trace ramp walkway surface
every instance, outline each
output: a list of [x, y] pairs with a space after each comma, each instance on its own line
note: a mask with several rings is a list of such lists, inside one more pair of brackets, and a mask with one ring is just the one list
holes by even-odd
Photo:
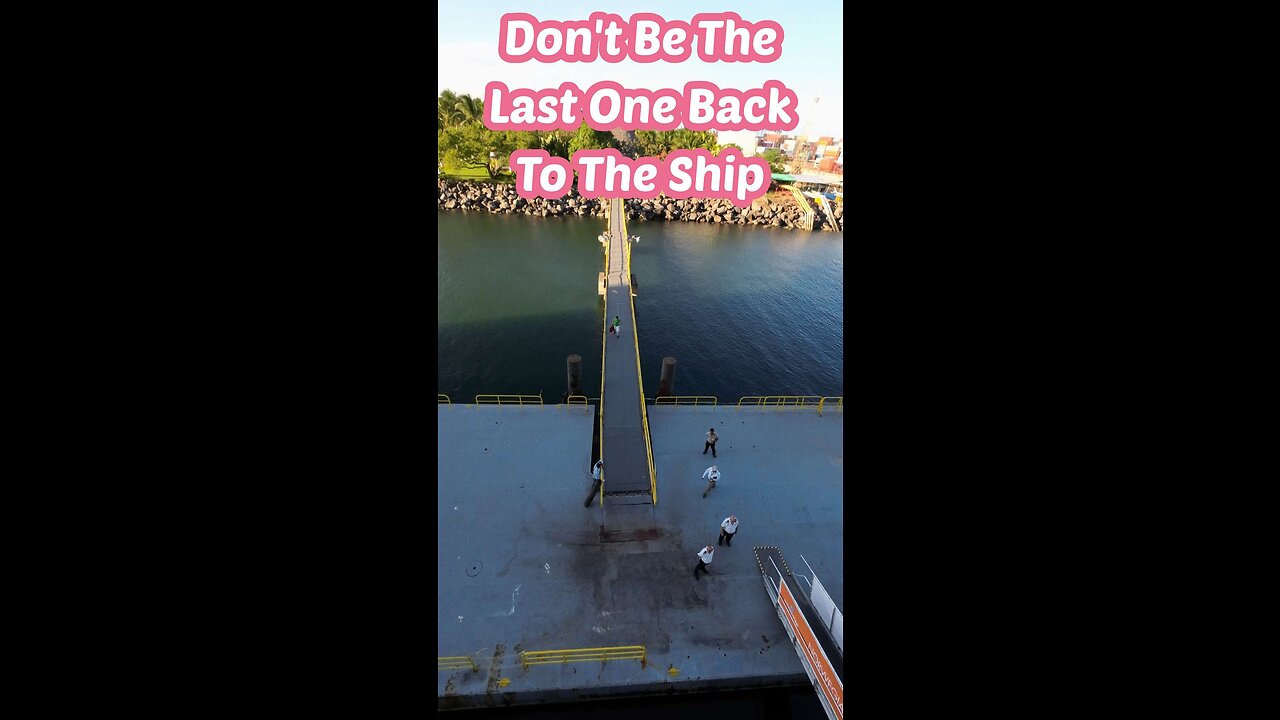
[[[604, 461], [604, 494], [611, 504], [652, 505], [651, 486], [641, 408], [641, 399], [629, 259], [621, 199], [611, 199], [608, 227], [609, 250], [606, 277], [605, 313], [604, 385], [602, 391], [603, 415], [601, 457]], [[616, 316], [620, 320], [618, 337], [610, 334], [607, 329]]]
[[838, 225], [830, 203], [826, 197], [821, 193], [814, 192], [805, 194], [814, 198], [823, 211], [829, 226], [832, 230], [839, 230], [840, 226]]
[[811, 601], [808, 594], [796, 579], [779, 548], [770, 546], [758, 546], [753, 549], [763, 575], [773, 578], [779, 586], [785, 579], [796, 600], [797, 605], [826, 656], [835, 670], [841, 682], [844, 682], [843, 655], [826, 628], [826, 623]]

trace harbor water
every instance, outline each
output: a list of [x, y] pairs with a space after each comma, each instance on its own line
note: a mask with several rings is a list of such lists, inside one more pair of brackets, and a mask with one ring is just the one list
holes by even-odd
[[[654, 397], [664, 356], [676, 357], [675, 395], [716, 395], [722, 404], [750, 395], [844, 395], [843, 234], [721, 224], [628, 221], [628, 231], [642, 239], [633, 248], [632, 271], [636, 278], [636, 320], [645, 396]], [[605, 228], [604, 218], [522, 216], [438, 211], [438, 392], [449, 394], [455, 402], [472, 402], [476, 394], [542, 394], [546, 402], [559, 402], [566, 390], [565, 358], [572, 353], [581, 354], [584, 394], [599, 396], [603, 300], [596, 291], [604, 253], [597, 237]]]

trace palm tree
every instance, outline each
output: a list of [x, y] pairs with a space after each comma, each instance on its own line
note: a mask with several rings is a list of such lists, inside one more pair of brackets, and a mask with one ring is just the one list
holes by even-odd
[[456, 108], [459, 99], [457, 95], [449, 90], [445, 90], [438, 96], [438, 130], [451, 126], [457, 123], [458, 113]]
[[549, 155], [569, 159], [569, 143], [572, 138], [562, 131], [558, 130], [553, 130], [543, 136], [541, 149], [547, 151]]
[[484, 113], [484, 102], [480, 99], [465, 94], [458, 97], [455, 106], [460, 124], [482, 124]]

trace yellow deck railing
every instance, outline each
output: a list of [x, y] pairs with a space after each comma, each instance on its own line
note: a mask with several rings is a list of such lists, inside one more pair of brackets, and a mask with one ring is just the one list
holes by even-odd
[[[639, 344], [634, 303], [634, 293], [628, 292], [633, 328], [632, 338], [635, 351], [639, 391], [639, 402], [642, 415], [642, 422], [647, 460], [651, 481], [651, 496], [652, 502], [656, 507], [656, 469], [652, 454], [651, 439], [647, 413], [647, 406], [644, 395], [643, 380], [638, 349]], [[626, 266], [624, 270], [629, 283], [630, 273], [631, 243], [626, 224], [625, 207], [625, 202], [620, 199], [619, 203], [624, 245], [626, 252]]]
[[566, 398], [565, 404], [574, 405], [581, 405], [586, 406], [588, 403], [588, 399], [586, 396], [576, 395], [571, 395]]
[[561, 664], [573, 662], [606, 662], [610, 660], [640, 660], [643, 669], [647, 664], [647, 656], [645, 646], [622, 646], [616, 647], [574, 649], [543, 651], [524, 651], [519, 656], [523, 668], [527, 670], [530, 666], [544, 664]]
[[449, 657], [438, 657], [438, 670], [468, 669], [474, 672], [478, 670], [477, 666], [471, 658], [467, 656], [451, 656]]
[[495, 394], [475, 395], [475, 404], [497, 404], [502, 405], [506, 404], [519, 405], [543, 405], [543, 398], [539, 395]]
[[438, 394], [438, 404], [452, 404], [450, 397], [446, 394]]
[[740, 398], [737, 408], [756, 406], [761, 407], [819, 407], [823, 396], [747, 396]]
[[715, 396], [666, 396], [655, 398], [655, 405], [710, 405], [714, 406], [718, 404], [718, 398]]
[[818, 408], [818, 414], [821, 415], [823, 411], [824, 407], [831, 408], [842, 411], [843, 407], [843, 396], [837, 397], [823, 397], [819, 403]]

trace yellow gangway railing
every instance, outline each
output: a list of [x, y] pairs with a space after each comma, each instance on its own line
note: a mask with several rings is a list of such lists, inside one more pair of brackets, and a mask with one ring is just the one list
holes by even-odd
[[475, 396], [475, 403], [477, 404], [543, 405], [543, 398], [539, 395], [497, 394], [483, 394]]
[[[647, 460], [651, 481], [651, 496], [652, 502], [656, 507], [656, 469], [652, 454], [651, 439], [647, 413], [647, 404], [644, 396], [643, 379], [638, 349], [639, 345], [634, 302], [634, 293], [628, 292], [629, 298], [633, 328], [632, 338], [636, 357], [636, 364], [638, 379], [639, 403], [642, 414], [642, 424], [644, 435]], [[628, 233], [624, 209], [624, 202], [620, 200], [619, 204], [621, 224], [626, 252], [626, 266], [625, 271], [630, 278], [631, 241]]]
[[804, 213], [803, 220], [801, 224], [802, 229], [812, 230], [814, 225], [814, 218], [815, 214], [808, 200], [799, 189], [792, 184], [786, 186], [795, 197], [801, 209]]
[[831, 229], [836, 230], [840, 226], [838, 226], [829, 202], [825, 196], [819, 193], [815, 199], [815, 200], [823, 210], [824, 214], [830, 225]]
[[606, 662], [610, 660], [640, 660], [642, 669], [647, 666], [646, 647], [639, 646], [630, 646], [540, 651], [525, 651], [520, 653], [519, 658], [525, 670], [534, 665], [549, 664], [561, 664], [573, 662]]
[[576, 395], [571, 395], [566, 398], [565, 404], [572, 405], [581, 405], [586, 406], [588, 403], [588, 399], [586, 396]]
[[785, 407], [819, 407], [823, 396], [747, 396], [741, 398], [736, 406], [740, 409], [745, 406], [768, 407], [780, 408]]
[[477, 666], [471, 658], [467, 656], [452, 656], [448, 657], [438, 657], [438, 671], [461, 669], [468, 669], [474, 672], [478, 670]]
[[439, 393], [438, 396], [438, 404], [452, 404], [450, 397], [446, 394]]
[[718, 404], [718, 398], [715, 396], [663, 396], [655, 399], [655, 405], [710, 405], [714, 406]]
[[824, 407], [831, 406], [838, 410], [843, 410], [843, 396], [838, 397], [823, 397], [818, 406], [818, 414], [821, 415]]
[[628, 284], [630, 283], [631, 271], [630, 272], [631, 252], [631, 242], [626, 223], [625, 200], [620, 200], [620, 215], [623, 234], [625, 253], [625, 271]]

